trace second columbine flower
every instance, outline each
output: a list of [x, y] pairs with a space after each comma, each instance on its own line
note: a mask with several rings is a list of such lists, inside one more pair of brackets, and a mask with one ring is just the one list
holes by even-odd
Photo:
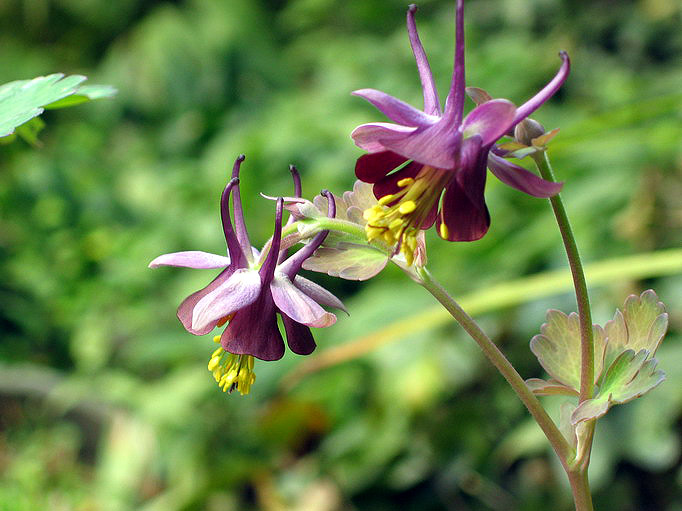
[[395, 123], [376, 122], [358, 126], [351, 135], [357, 145], [369, 153], [359, 158], [356, 164], [356, 175], [361, 180], [373, 184], [378, 204], [365, 212], [368, 239], [380, 238], [405, 253], [414, 249], [416, 233], [436, 223], [439, 236], [450, 241], [473, 241], [483, 236], [488, 230], [490, 218], [484, 199], [484, 191], [487, 167], [506, 184], [536, 197], [551, 197], [560, 191], [561, 184], [548, 182], [528, 171], [503, 159], [505, 152], [494, 145], [502, 136], [513, 133], [514, 127], [526, 118], [556, 92], [569, 74], [569, 61], [566, 53], [562, 53], [563, 64], [556, 77], [534, 97], [519, 108], [506, 99], [494, 99], [479, 105], [464, 118], [463, 111], [465, 95], [463, 1], [458, 0], [456, 11], [456, 37], [454, 70], [444, 108], [440, 104], [429, 64], [417, 32], [414, 15], [417, 6], [410, 5], [407, 15], [407, 28], [423, 89], [424, 107], [423, 112], [379, 90], [361, 89], [352, 93], [368, 100]]

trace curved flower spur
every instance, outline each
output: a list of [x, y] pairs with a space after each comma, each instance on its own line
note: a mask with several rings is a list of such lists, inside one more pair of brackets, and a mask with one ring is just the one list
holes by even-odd
[[[267, 361], [280, 359], [284, 353], [284, 342], [277, 323], [277, 313], [281, 316], [289, 348], [295, 353], [302, 355], [311, 354], [316, 345], [309, 327], [326, 327], [335, 323], [337, 316], [323, 309], [323, 305], [345, 310], [340, 300], [319, 285], [298, 275], [303, 263], [323, 242], [329, 231], [320, 232], [295, 254], [286, 259], [286, 249], [282, 244], [282, 225], [283, 201], [280, 197], [276, 203], [274, 234], [260, 253], [251, 246], [244, 221], [239, 188], [239, 172], [244, 156], [239, 156], [235, 162], [231, 179], [223, 191], [220, 203], [221, 217], [228, 255], [224, 256], [197, 251], [186, 251], [161, 255], [150, 263], [148, 267], [173, 266], [204, 269], [225, 268], [210, 284], [186, 298], [179, 306], [177, 314], [186, 330], [195, 335], [203, 335], [227, 323], [225, 330], [213, 339], [222, 345], [212, 354], [208, 367], [224, 392], [236, 389], [242, 394], [247, 394], [256, 377], [253, 371], [254, 357]], [[335, 216], [334, 201], [330, 199], [328, 216]], [[234, 226], [230, 215], [229, 201], [232, 194], [233, 200]], [[300, 196], [300, 181], [294, 172], [296, 194]]]
[[494, 99], [479, 105], [463, 119], [463, 111], [465, 95], [463, 0], [458, 0], [456, 10], [456, 37], [454, 69], [444, 111], [440, 105], [429, 63], [418, 35], [415, 20], [416, 5], [410, 5], [407, 14], [407, 27], [423, 90], [424, 110], [420, 111], [404, 102], [378, 90], [362, 89], [352, 93], [367, 100], [395, 123], [374, 122], [358, 126], [351, 135], [356, 145], [369, 152], [357, 160], [355, 172], [360, 180], [374, 184], [374, 193], [380, 202], [365, 212], [368, 239], [380, 238], [404, 252], [414, 246], [414, 238], [420, 229], [427, 229], [436, 223], [440, 237], [450, 241], [471, 241], [481, 238], [488, 230], [490, 218], [484, 198], [486, 166], [504, 183], [533, 196], [546, 198], [558, 194], [562, 184], [546, 181], [525, 169], [504, 160], [505, 151], [493, 146], [503, 136], [513, 134], [514, 127], [529, 116], [557, 91], [569, 74], [569, 58], [561, 52], [562, 65], [555, 78], [535, 96], [519, 108], [506, 99]]

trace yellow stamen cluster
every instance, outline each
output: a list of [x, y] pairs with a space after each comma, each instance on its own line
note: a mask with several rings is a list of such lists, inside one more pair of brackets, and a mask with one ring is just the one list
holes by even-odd
[[[208, 370], [212, 372], [215, 380], [224, 392], [231, 392], [236, 389], [241, 395], [245, 395], [249, 393], [251, 385], [255, 382], [254, 361], [254, 357], [250, 355], [237, 355], [226, 352], [222, 347], [218, 347], [212, 354], [208, 364]], [[214, 336], [214, 342], [220, 342], [220, 336]]]
[[364, 211], [363, 216], [367, 223], [365, 227], [366, 234], [369, 241], [379, 239], [392, 246], [399, 244], [400, 251], [404, 256], [408, 265], [413, 265], [417, 242], [417, 236], [421, 226], [436, 203], [439, 199], [448, 176], [446, 171], [424, 166], [415, 178], [405, 178], [398, 181], [397, 185], [402, 189], [397, 192], [383, 197], [373, 206]]

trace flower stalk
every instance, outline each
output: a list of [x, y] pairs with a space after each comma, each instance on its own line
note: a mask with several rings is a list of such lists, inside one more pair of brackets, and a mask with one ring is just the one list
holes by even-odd
[[[581, 260], [575, 239], [561, 196], [557, 194], [549, 198], [561, 235], [565, 248], [574, 284], [580, 324], [581, 344], [581, 367], [580, 402], [590, 399], [594, 393], [594, 340], [590, 304], [586, 281]], [[532, 156], [541, 175], [545, 180], [555, 182], [554, 174], [545, 150]]]
[[431, 275], [426, 268], [421, 268], [417, 271], [421, 279], [420, 284], [437, 299], [478, 345], [486, 357], [498, 370], [507, 381], [541, 428], [546, 436], [567, 472], [575, 456], [575, 452], [542, 406], [538, 399], [527, 386], [522, 378], [506, 357], [478, 325]]

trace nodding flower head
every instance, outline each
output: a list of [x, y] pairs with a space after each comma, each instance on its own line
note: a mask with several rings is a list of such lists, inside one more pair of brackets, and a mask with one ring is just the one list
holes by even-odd
[[415, 238], [420, 229], [427, 229], [435, 223], [440, 237], [450, 241], [471, 241], [481, 238], [488, 230], [490, 218], [484, 199], [484, 191], [487, 167], [506, 184], [536, 197], [549, 197], [559, 192], [561, 184], [546, 181], [519, 166], [508, 163], [502, 158], [504, 151], [495, 149], [495, 142], [503, 136], [513, 134], [515, 126], [525, 119], [555, 93], [565, 80], [569, 71], [569, 59], [565, 53], [561, 53], [563, 64], [554, 79], [531, 99], [519, 108], [506, 99], [490, 99], [477, 106], [465, 118], [463, 113], [465, 94], [463, 0], [457, 0], [454, 70], [444, 108], [440, 103], [429, 64], [417, 32], [415, 20], [416, 5], [410, 5], [407, 14], [407, 29], [423, 89], [424, 109], [419, 110], [396, 98], [375, 89], [359, 89], [352, 94], [365, 98], [389, 118], [394, 123], [379, 122], [364, 124], [356, 128], [351, 135], [357, 145], [369, 153], [358, 158], [355, 169], [358, 179], [374, 185], [374, 194], [380, 202], [366, 212], [368, 239], [381, 238], [406, 254], [415, 243]]
[[[282, 231], [283, 199], [276, 201], [273, 236], [260, 252], [251, 247], [244, 220], [239, 189], [239, 170], [244, 157], [240, 156], [235, 162], [231, 179], [223, 191], [220, 202], [221, 220], [227, 247], [227, 256], [195, 251], [178, 252], [161, 255], [150, 263], [149, 267], [174, 266], [193, 268], [222, 268], [221, 272], [210, 284], [186, 298], [178, 307], [178, 317], [187, 331], [196, 335], [205, 335], [215, 328], [228, 324], [217, 340], [222, 345], [212, 354], [208, 367], [224, 391], [236, 389], [243, 394], [248, 393], [255, 376], [253, 372], [254, 357], [264, 360], [277, 360], [284, 355], [284, 342], [277, 323], [277, 313], [281, 316], [289, 348], [296, 354], [309, 355], [316, 346], [309, 327], [326, 327], [334, 324], [337, 316], [323, 309], [322, 305], [345, 309], [337, 298], [319, 285], [298, 275], [303, 263], [324, 241], [329, 231], [320, 232], [302, 248], [288, 258], [281, 245]], [[295, 192], [300, 196], [300, 182], [294, 172]], [[233, 200], [234, 225], [229, 205], [230, 196]], [[332, 218], [335, 213], [332, 199], [328, 214]]]

